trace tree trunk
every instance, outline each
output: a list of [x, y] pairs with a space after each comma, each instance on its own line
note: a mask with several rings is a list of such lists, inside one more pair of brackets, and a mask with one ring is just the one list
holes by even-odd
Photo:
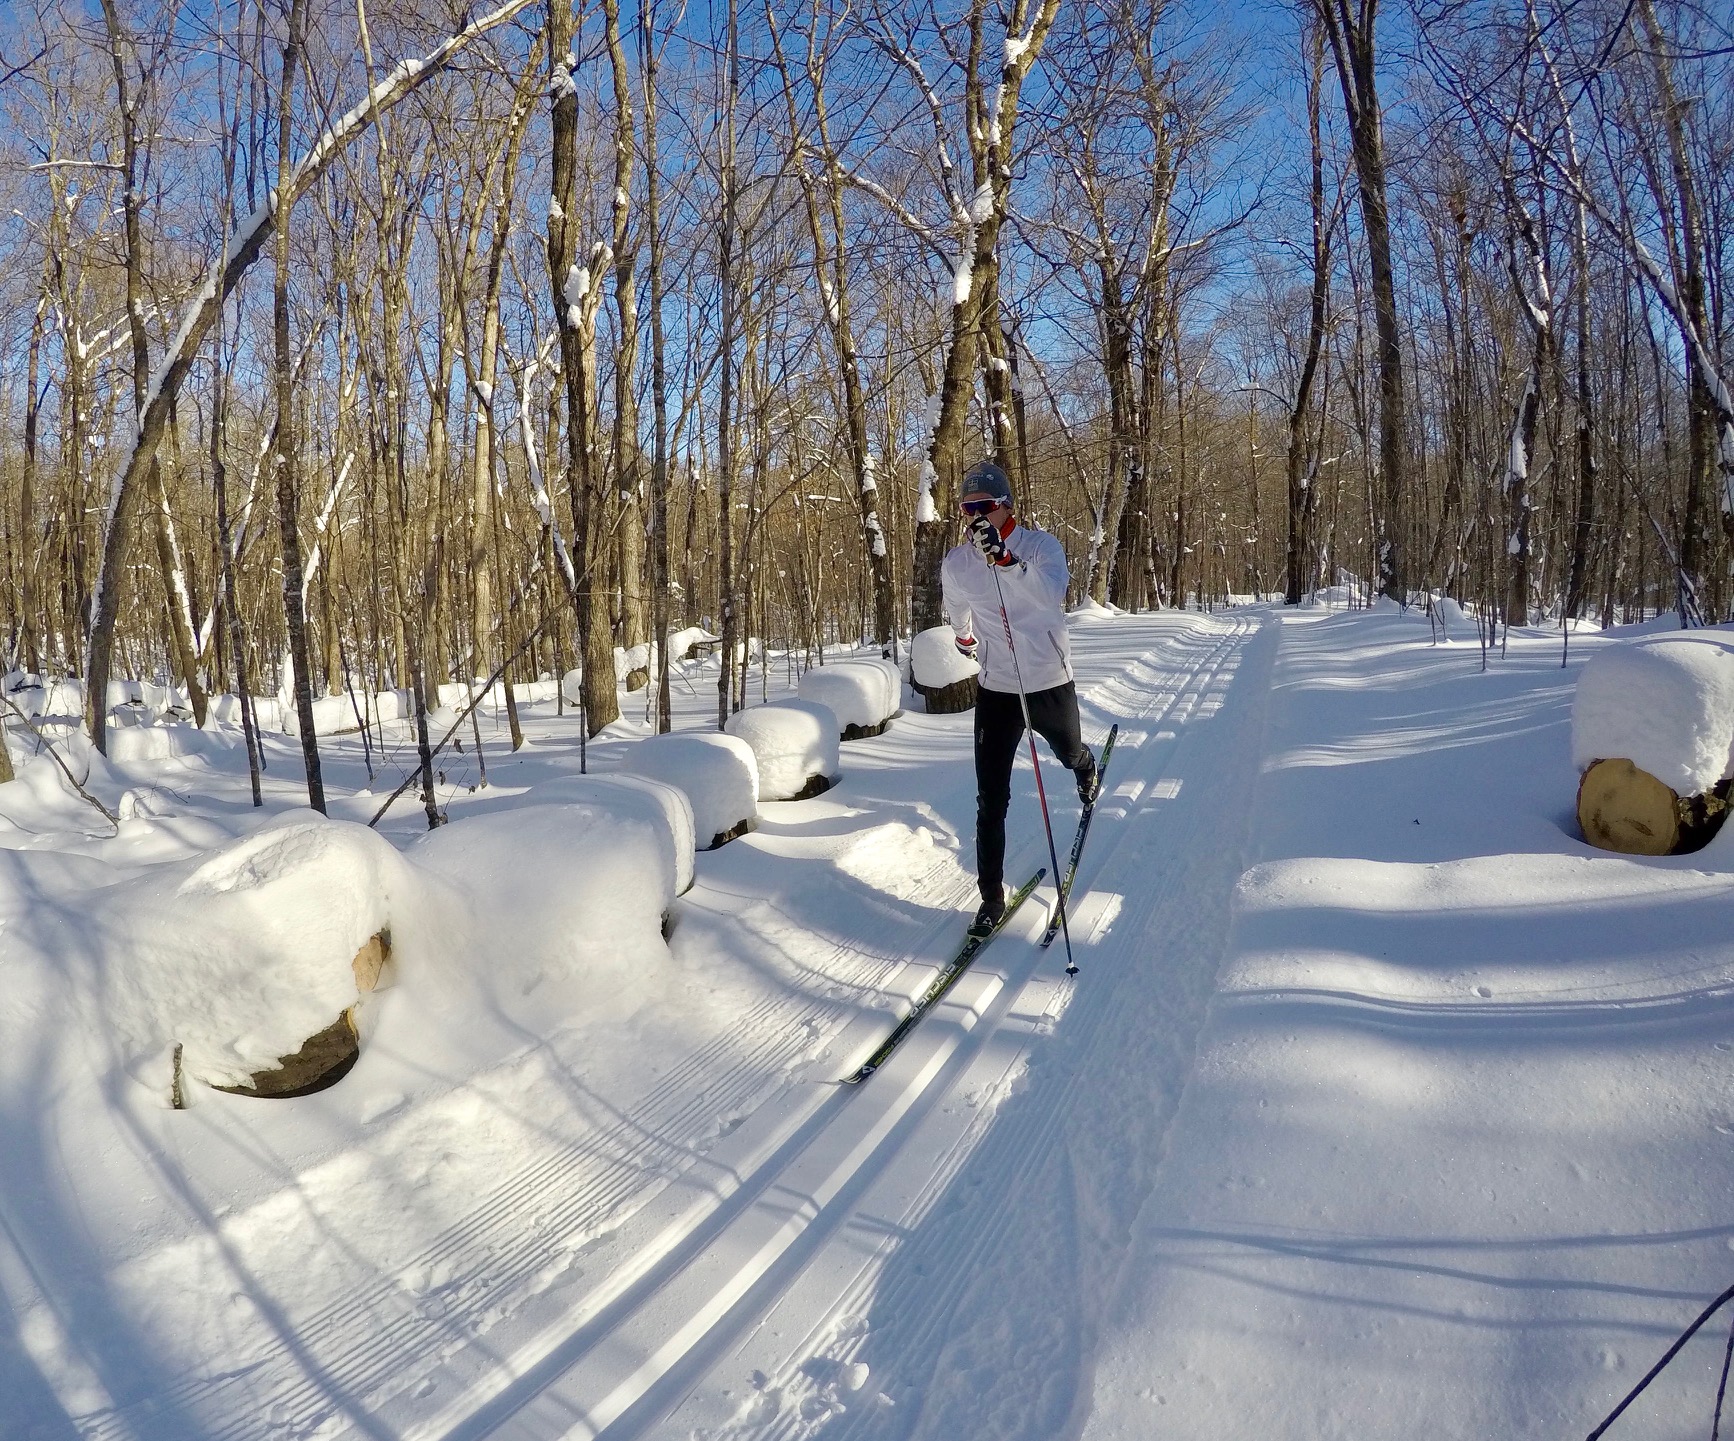
[[642, 66], [645, 79], [646, 220], [652, 341], [653, 454], [652, 458], [650, 534], [652, 547], [652, 635], [655, 647], [658, 733], [667, 733], [671, 728], [670, 662], [667, 642], [671, 624], [669, 600], [670, 564], [667, 388], [663, 301], [663, 240], [660, 228], [660, 167], [656, 128], [658, 56], [655, 33], [655, 0], [641, 7]]
[[1379, 398], [1379, 483], [1373, 495], [1375, 560], [1380, 593], [1401, 603], [1408, 601], [1403, 529], [1407, 499], [1408, 466], [1402, 350], [1391, 246], [1381, 108], [1375, 84], [1375, 26], [1378, 0], [1314, 0], [1329, 37], [1345, 103], [1367, 247], [1377, 343]]
[[1306, 92], [1311, 160], [1310, 187], [1312, 233], [1312, 276], [1306, 351], [1289, 414], [1286, 458], [1287, 536], [1285, 555], [1285, 604], [1298, 605], [1306, 591], [1309, 519], [1316, 499], [1317, 467], [1310, 465], [1309, 418], [1312, 391], [1324, 342], [1330, 274], [1329, 228], [1324, 205], [1324, 174], [1321, 117], [1323, 49], [1323, 31], [1314, 26], [1309, 41], [1311, 50]]
[[[275, 276], [273, 316], [275, 394], [277, 411], [276, 496], [282, 549], [282, 585], [288, 642], [292, 660], [294, 694], [310, 807], [324, 814], [326, 807], [312, 701], [311, 664], [303, 602], [304, 584], [298, 525], [297, 438], [295, 420], [288, 287], [288, 227], [279, 226], [275, 238]], [[287, 33], [282, 55], [278, 100], [278, 195], [288, 195], [291, 171], [292, 95], [296, 68], [302, 59], [305, 0], [290, 0]]]

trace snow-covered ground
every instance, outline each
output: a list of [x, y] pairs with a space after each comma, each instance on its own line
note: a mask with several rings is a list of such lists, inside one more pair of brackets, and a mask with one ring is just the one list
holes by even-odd
[[[1080, 976], [1035, 946], [1053, 892], [1045, 888], [877, 1075], [858, 1089], [839, 1085], [931, 978], [973, 909], [970, 716], [899, 715], [882, 736], [841, 745], [839, 785], [810, 801], [760, 801], [758, 830], [699, 856], [686, 894], [645, 800], [630, 844], [602, 846], [607, 788], [574, 787], [579, 739], [552, 699], [526, 707], [527, 748], [508, 753], [502, 716], [484, 719], [485, 789], [470, 741], [444, 765], [450, 825], [425, 840], [413, 795], [400, 800], [348, 883], [327, 881], [337, 928], [302, 888], [284, 911], [340, 960], [356, 931], [390, 920], [395, 982], [360, 1007], [361, 1060], [335, 1088], [293, 1101], [230, 1096], [189, 1078], [186, 1110], [169, 1109], [169, 1060], [139, 1016], [174, 972], [176, 905], [192, 918], [182, 999], [241, 986], [204, 896], [227, 890], [211, 854], [269, 824], [301, 835], [295, 743], [272, 741], [265, 818], [253, 811], [233, 735], [137, 743], [90, 785], [122, 818], [118, 834], [38, 760], [0, 798], [0, 1436], [14, 1438], [995, 1438], [1582, 1436], [1733, 1274], [1734, 832], [1694, 856], [1642, 861], [1590, 851], [1575, 835], [1570, 718], [1575, 675], [1607, 637], [1525, 634], [1484, 671], [1472, 627], [1440, 646], [1422, 615], [1248, 606], [1215, 614], [1079, 615], [1073, 633], [1087, 737], [1122, 726], [1071, 916]], [[1709, 1326], [1609, 1437], [1706, 1436], [1726, 1329]], [[358, 735], [324, 741], [332, 816], [365, 823], [414, 754], [396, 741], [370, 788]], [[1047, 860], [1026, 761], [1016, 774], [1008, 872], [1023, 877]], [[677, 684], [683, 730], [714, 726], [714, 662], [687, 663]], [[643, 726], [629, 719], [588, 747], [593, 771], [620, 771]], [[1052, 785], [1062, 846], [1077, 808], [1064, 777]]]

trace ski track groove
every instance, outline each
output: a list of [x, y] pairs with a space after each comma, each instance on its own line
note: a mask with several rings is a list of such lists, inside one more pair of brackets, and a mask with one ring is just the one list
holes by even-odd
[[[363, 1402], [386, 1402], [423, 1376], [426, 1363], [484, 1335], [527, 1298], [522, 1289], [563, 1258], [570, 1264], [578, 1247], [607, 1233], [626, 1218], [621, 1206], [653, 1199], [644, 1177], [659, 1171], [664, 1182], [709, 1163], [702, 1147], [719, 1139], [714, 1122], [737, 1115], [765, 1085], [766, 1060], [783, 1080], [770, 1082], [771, 1093], [788, 1083], [788, 1072], [843, 1032], [856, 1010], [840, 995], [795, 996], [785, 992], [760, 1001], [732, 1028], [678, 1063], [618, 1122], [536, 1161], [497, 1189], [427, 1248], [343, 1300], [295, 1321], [295, 1334], [325, 1343], [314, 1348], [286, 1340], [276, 1357], [307, 1349], [294, 1374], [260, 1390], [256, 1373], [275, 1359], [269, 1355], [221, 1376], [189, 1378], [143, 1400], [85, 1417], [80, 1428], [91, 1441], [128, 1441], [162, 1413], [198, 1415], [214, 1407], [227, 1414], [204, 1433], [214, 1441], [250, 1441], [263, 1411], [291, 1434], [318, 1427], [338, 1409], [333, 1390]], [[877, 954], [853, 940], [834, 944], [825, 963], [793, 962], [843, 993], [878, 994], [910, 960], [907, 948], [882, 948]], [[453, 1304], [436, 1306], [405, 1288], [399, 1276], [475, 1254], [491, 1259], [485, 1287], [458, 1275], [446, 1285], [458, 1293]], [[916, 943], [938, 938], [966, 887], [957, 883], [934, 896], [942, 915]], [[503, 1254], [488, 1241], [501, 1231], [534, 1240]], [[940, 858], [924, 872], [916, 897], [947, 864]], [[832, 1020], [828, 1037], [807, 1023]], [[237, 1391], [240, 1405], [223, 1404], [228, 1391]], [[510, 1230], [499, 1225], [502, 1215], [516, 1218]], [[425, 1362], [404, 1367], [406, 1355]]]
[[[919, 1329], [902, 1338], [901, 1355], [936, 1355], [950, 1317], [981, 1263], [1001, 1251], [1015, 1218], [1012, 1207], [993, 1207], [986, 1216], [960, 1208], [955, 1221], [939, 1223], [957, 1238], [943, 1250], [954, 1259], [943, 1271], [888, 1279], [885, 1274], [898, 1243], [880, 1244], [864, 1262], [834, 1303], [815, 1319], [787, 1361], [765, 1377], [764, 1390], [782, 1397], [775, 1418], [766, 1425], [731, 1425], [719, 1435], [759, 1436], [763, 1441], [796, 1441], [824, 1425], [826, 1438], [848, 1441], [883, 1419], [871, 1405], [809, 1418], [803, 1403], [820, 1395], [823, 1383], [806, 1369], [822, 1353], [825, 1361], [846, 1364], [863, 1353], [870, 1336], [861, 1330], [841, 1343], [814, 1344], [848, 1330], [850, 1319], [872, 1308], [926, 1317]], [[1237, 622], [1227, 631], [1174, 637], [1182, 654], [1164, 659], [1162, 648], [1145, 651], [1122, 669], [1087, 689], [1083, 700], [1105, 724], [1120, 719], [1126, 744], [1128, 723], [1145, 723], [1149, 729], [1131, 748], [1126, 772], [1116, 767], [1113, 782], [1148, 776], [1119, 824], [1095, 841], [1080, 869], [1078, 897], [1088, 895], [1090, 879], [1104, 872], [1139, 831], [1127, 823], [1170, 767], [1183, 736], [1180, 729], [1231, 685], [1236, 672], [1222, 668], [1237, 653], [1243, 653], [1258, 628]], [[1057, 980], [1058, 956], [1043, 957], [1031, 939], [1023, 940], [1026, 954], [1002, 968], [1005, 983], [930, 1087], [919, 1114], [913, 1109], [881, 1146], [876, 1159], [900, 1149], [925, 1119], [955, 1096], [955, 1086], [974, 1071], [983, 1074], [981, 1089], [996, 1096], [996, 1105], [977, 1106], [890, 1227], [907, 1234], [926, 1222], [955, 1179], [980, 1149], [982, 1133], [994, 1125], [1008, 1080], [1026, 1056], [1034, 1032], [1021, 1034], [1000, 1029], [1005, 1016], [1031, 986], [1043, 982], [1055, 987], [1041, 1016], [1050, 1016], [1055, 1000], [1077, 982]], [[1032, 1121], [1000, 1133], [1014, 1157], [1010, 1168], [995, 1173], [1008, 1179], [1007, 1194], [1020, 1190], [1018, 1183], [1043, 1172], [1052, 1163], [1065, 1115], [1063, 1104], [1039, 1110]], [[1094, 1051], [1094, 1035], [1111, 1016], [1107, 1004], [1081, 1008], [1072, 1044], [1082, 1056]], [[658, 1422], [671, 1419], [711, 1367], [704, 1367], [677, 1399], [645, 1427], [603, 1433], [611, 1441], [655, 1433]], [[1123, 910], [1115, 929], [1130, 929], [1129, 922], [1160, 910], [1178, 882], [1172, 875], [1137, 907]], [[808, 1235], [823, 1230], [803, 1248], [816, 1255], [820, 1244], [848, 1227], [855, 1207], [815, 1220]], [[1164, 683], [1155, 692], [1135, 684], [1137, 676], [1155, 671]], [[1062, 1081], [1066, 1093], [1081, 1083], [1075, 1070]], [[745, 1333], [756, 1316], [735, 1320], [736, 1333]]]

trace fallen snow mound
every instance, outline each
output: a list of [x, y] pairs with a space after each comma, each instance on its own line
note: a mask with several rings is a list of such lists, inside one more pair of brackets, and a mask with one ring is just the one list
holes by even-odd
[[763, 800], [784, 800], [800, 795], [815, 777], [832, 778], [840, 772], [839, 721], [830, 707], [810, 700], [784, 699], [737, 713], [727, 722], [727, 733], [746, 742], [754, 751], [759, 775], [759, 797]]
[[622, 770], [671, 784], [684, 792], [690, 804], [700, 848], [713, 848], [718, 838], [728, 836], [756, 818], [760, 782], [753, 748], [737, 736], [708, 733], [684, 733], [650, 736], [627, 749], [621, 764]]
[[1599, 651], [1586, 662], [1577, 682], [1572, 714], [1572, 752], [1574, 765], [1581, 771], [1598, 759], [1624, 758], [1685, 796], [1704, 793], [1734, 770], [1734, 633], [1701, 631], [1644, 637]]
[[852, 726], [867, 731], [879, 727], [899, 709], [901, 697], [901, 675], [893, 663], [871, 658], [839, 661], [810, 669], [802, 675], [797, 689], [800, 699], [828, 706], [835, 714], [839, 724], [845, 731]]
[[926, 689], [937, 689], [979, 676], [979, 664], [958, 652], [955, 645], [956, 632], [948, 623], [919, 632], [913, 639], [911, 645], [912, 676], [916, 684]]
[[536, 803], [577, 803], [595, 806], [616, 816], [650, 823], [660, 836], [663, 866], [667, 869], [674, 894], [683, 894], [693, 885], [696, 834], [693, 811], [687, 795], [674, 785], [639, 774], [565, 776], [535, 790]]
[[296, 1050], [358, 1000], [353, 958], [370, 936], [389, 928], [393, 907], [413, 891], [413, 882], [392, 845], [367, 827], [295, 810], [235, 844], [91, 893], [42, 928], [84, 1004], [86, 1026], [113, 1039], [121, 1063], [136, 1077], [167, 1091], [172, 1046], [181, 1043], [186, 1073], [217, 1084], [239, 1084]]

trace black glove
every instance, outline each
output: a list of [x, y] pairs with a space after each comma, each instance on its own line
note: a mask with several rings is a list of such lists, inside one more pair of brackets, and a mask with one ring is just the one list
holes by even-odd
[[954, 638], [954, 643], [957, 650], [964, 658], [972, 661], [976, 660], [977, 641], [973, 636], [965, 635], [959, 635]]
[[978, 517], [970, 522], [969, 538], [984, 558], [991, 564], [1003, 566], [1010, 563], [1011, 557], [999, 532], [988, 517]]

